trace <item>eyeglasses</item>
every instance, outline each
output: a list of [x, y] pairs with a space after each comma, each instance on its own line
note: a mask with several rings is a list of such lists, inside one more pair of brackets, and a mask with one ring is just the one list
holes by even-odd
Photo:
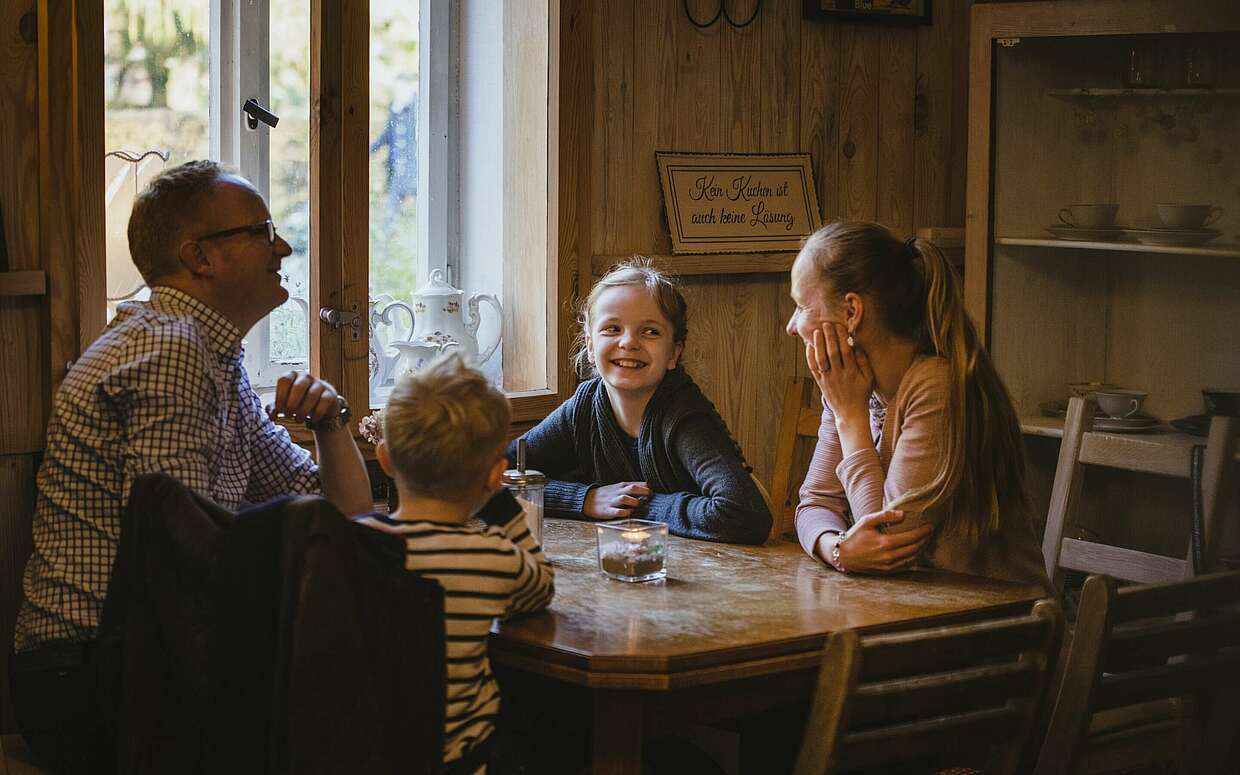
[[272, 221], [268, 219], [260, 223], [228, 229], [210, 233], [197, 238], [198, 241], [214, 240], [244, 233], [266, 236], [269, 245], [273, 245], [277, 236], [276, 228]]

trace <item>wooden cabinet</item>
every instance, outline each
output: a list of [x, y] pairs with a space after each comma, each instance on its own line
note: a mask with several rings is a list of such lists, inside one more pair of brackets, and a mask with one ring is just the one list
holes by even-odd
[[[1240, 55], [1240, 4], [1230, 0], [1069, 0], [974, 6], [972, 18], [966, 243], [966, 293], [969, 312], [984, 331], [991, 353], [1030, 435], [1062, 433], [1054, 420], [1040, 417], [1042, 403], [1066, 397], [1069, 382], [1100, 381], [1149, 392], [1145, 411], [1164, 420], [1202, 412], [1201, 388], [1240, 389]], [[1157, 203], [1200, 203], [1222, 208], [1211, 227], [1221, 233], [1201, 246], [1140, 244], [1129, 230], [1071, 242], [1049, 232], [1062, 208], [1083, 203], [1118, 203], [1117, 227], [1161, 227]], [[1168, 468], [1181, 468], [1193, 438], [1164, 430], [1127, 440], [1165, 453]]]

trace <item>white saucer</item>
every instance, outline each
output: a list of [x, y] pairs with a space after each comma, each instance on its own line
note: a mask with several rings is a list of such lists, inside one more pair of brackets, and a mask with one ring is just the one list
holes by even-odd
[[1093, 430], [1106, 432], [1125, 433], [1144, 432], [1156, 429], [1159, 425], [1159, 419], [1145, 415], [1139, 415], [1123, 418], [1116, 418], [1103, 415], [1094, 417]]
[[1079, 227], [1059, 224], [1046, 227], [1045, 229], [1060, 239], [1072, 241], [1110, 241], [1119, 237], [1123, 230], [1116, 226], [1092, 228], [1086, 227]]
[[1216, 229], [1178, 229], [1157, 227], [1145, 228], [1128, 227], [1123, 229], [1124, 234], [1132, 237], [1142, 244], [1165, 246], [1196, 246], [1204, 244], [1219, 236], [1221, 232]]

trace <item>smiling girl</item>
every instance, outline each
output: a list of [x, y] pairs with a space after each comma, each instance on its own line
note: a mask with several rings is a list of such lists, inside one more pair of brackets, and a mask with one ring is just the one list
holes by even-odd
[[[549, 476], [545, 496], [546, 516], [606, 520], [635, 517], [665, 522], [673, 534], [690, 538], [749, 544], [763, 543], [771, 527], [771, 515], [721, 417], [679, 364], [687, 334], [687, 310], [684, 298], [670, 278], [639, 259], [614, 268], [595, 285], [582, 308], [577, 354], [578, 368], [588, 363], [596, 376], [581, 383], [573, 396], [524, 436], [528, 444], [527, 463]], [[509, 459], [515, 459], [515, 441], [508, 449]]]

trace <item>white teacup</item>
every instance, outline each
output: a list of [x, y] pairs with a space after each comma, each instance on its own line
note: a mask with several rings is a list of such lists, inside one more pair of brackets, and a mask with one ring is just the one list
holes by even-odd
[[1203, 228], [1217, 221], [1223, 212], [1221, 208], [1205, 204], [1156, 203], [1156, 207], [1159, 219], [1167, 228], [1198, 229]]
[[1118, 204], [1109, 203], [1105, 204], [1074, 204], [1060, 210], [1058, 216], [1061, 222], [1067, 225], [1083, 228], [1096, 228], [1109, 226], [1114, 224], [1119, 208]]
[[1094, 391], [1095, 398], [1102, 411], [1114, 418], [1127, 418], [1139, 413], [1142, 403], [1149, 394], [1143, 391], [1120, 389]]
[[1071, 395], [1084, 398], [1092, 398], [1095, 392], [1099, 390], [1110, 390], [1119, 389], [1118, 385], [1112, 383], [1100, 382], [1078, 382], [1076, 383], [1071, 383], [1067, 386]]

